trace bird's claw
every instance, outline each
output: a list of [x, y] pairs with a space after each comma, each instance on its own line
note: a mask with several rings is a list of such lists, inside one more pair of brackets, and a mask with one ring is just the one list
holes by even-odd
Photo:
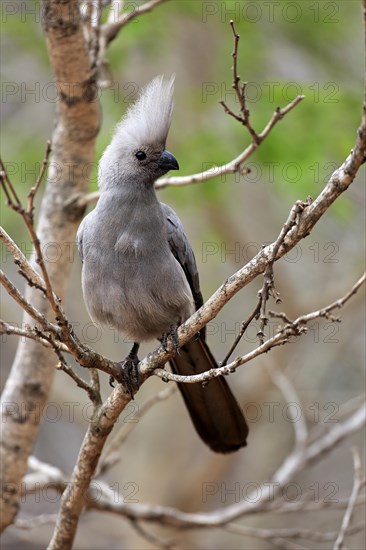
[[168, 351], [168, 347], [169, 339], [171, 339], [173, 346], [173, 348], [176, 354], [179, 354], [179, 349], [178, 332], [178, 326], [180, 326], [176, 324], [171, 326], [169, 332], [164, 333], [161, 340], [161, 344], [163, 345], [165, 351]]
[[[140, 379], [138, 366], [139, 362], [137, 356], [132, 357], [128, 356], [126, 359], [118, 363], [120, 369], [120, 373], [117, 381], [122, 384], [128, 393], [132, 400], [134, 399], [134, 395], [139, 388], [140, 384]], [[109, 382], [110, 386], [114, 388], [114, 383], [115, 379], [111, 375]]]

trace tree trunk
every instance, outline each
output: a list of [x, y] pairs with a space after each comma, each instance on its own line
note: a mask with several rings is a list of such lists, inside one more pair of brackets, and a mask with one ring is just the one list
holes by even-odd
[[[84, 211], [74, 207], [72, 197], [87, 191], [89, 168], [94, 161], [96, 135], [99, 129], [99, 105], [95, 91], [97, 71], [90, 54], [83, 31], [78, 1], [44, 0], [42, 13], [48, 51], [58, 88], [57, 118], [52, 140], [52, 151], [46, 187], [40, 210], [37, 232], [42, 246], [50, 242], [54, 243], [62, 254], [57, 262], [47, 263], [47, 268], [53, 288], [61, 299], [65, 298], [71, 266], [69, 251], [70, 243], [74, 243], [76, 230]], [[3, 424], [0, 451], [2, 491], [1, 498], [1, 531], [13, 521], [19, 506], [21, 481], [26, 471], [28, 458], [31, 453], [37, 436], [43, 409], [48, 397], [53, 378], [56, 361], [55, 353], [28, 339], [19, 344], [14, 362], [3, 393], [2, 402]], [[26, 297], [42, 314], [49, 314], [49, 309], [43, 294], [35, 288], [27, 288]], [[26, 315], [22, 322], [34, 324]]]

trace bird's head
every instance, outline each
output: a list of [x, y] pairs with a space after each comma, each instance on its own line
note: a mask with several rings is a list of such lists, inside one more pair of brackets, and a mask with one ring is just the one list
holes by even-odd
[[173, 105], [174, 76], [166, 81], [162, 76], [158, 76], [149, 83], [142, 91], [138, 99], [128, 110], [116, 128], [115, 133], [110, 144], [105, 151], [100, 161], [99, 182], [101, 190], [122, 185], [152, 185], [155, 180], [169, 171], [179, 169], [178, 163], [174, 156], [165, 149], [170, 124]]

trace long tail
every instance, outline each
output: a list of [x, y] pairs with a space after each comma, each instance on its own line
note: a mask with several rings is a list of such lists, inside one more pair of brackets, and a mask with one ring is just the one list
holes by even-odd
[[[248, 433], [248, 426], [241, 410], [224, 377], [218, 377], [211, 380], [203, 387], [201, 383], [193, 384], [178, 384], [193, 423], [202, 440], [214, 451], [220, 453], [230, 453], [246, 445], [246, 440]], [[182, 375], [192, 375], [201, 373], [218, 366], [204, 339], [198, 337], [182, 347], [179, 352], [170, 362], [173, 372]]]

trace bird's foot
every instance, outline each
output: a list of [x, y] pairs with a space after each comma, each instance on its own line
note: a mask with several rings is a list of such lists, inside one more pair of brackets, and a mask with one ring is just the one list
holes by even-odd
[[178, 335], [177, 333], [179, 324], [175, 324], [171, 326], [169, 331], [165, 333], [163, 333], [163, 335], [161, 339], [161, 343], [163, 346], [165, 351], [168, 351], [168, 347], [169, 339], [171, 339], [175, 353], [177, 354], [179, 353], [178, 340]]
[[[120, 370], [120, 374], [117, 381], [123, 385], [132, 399], [134, 399], [134, 395], [140, 387], [140, 378], [138, 366], [139, 360], [137, 355], [137, 351], [134, 346], [129, 355], [122, 361], [118, 363]], [[114, 387], [114, 379], [111, 375], [109, 382], [110, 386]]]

